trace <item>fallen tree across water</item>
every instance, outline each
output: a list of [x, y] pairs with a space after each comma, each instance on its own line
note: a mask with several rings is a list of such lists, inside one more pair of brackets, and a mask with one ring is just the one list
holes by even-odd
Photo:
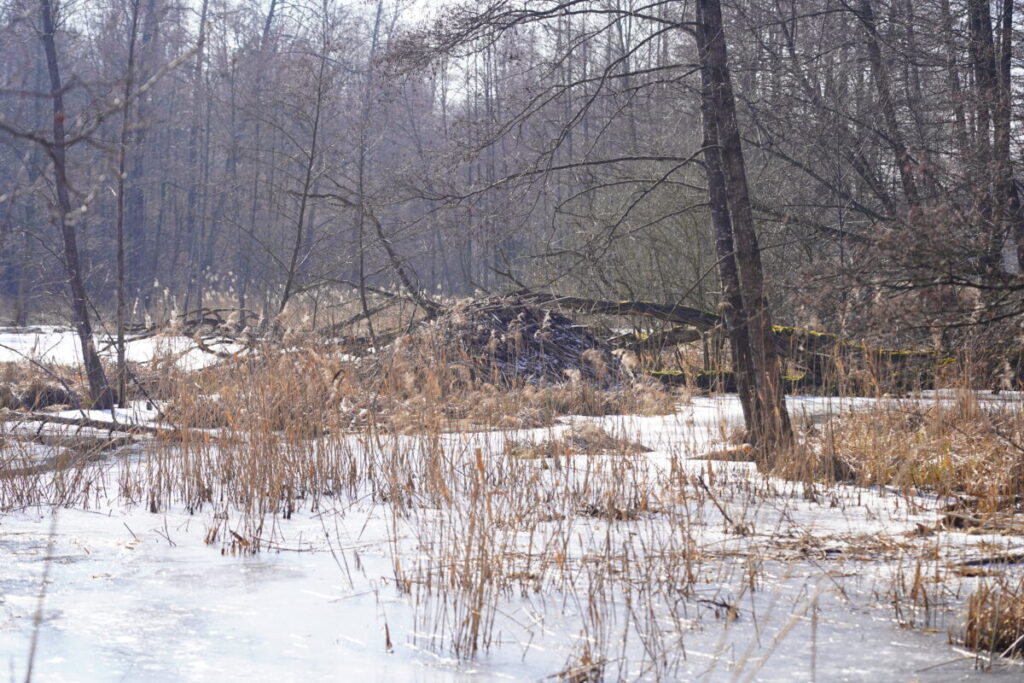
[[653, 318], [678, 325], [686, 325], [706, 330], [722, 326], [722, 317], [714, 313], [676, 304], [665, 304], [642, 301], [621, 301], [599, 300], [526, 292], [521, 292], [517, 295], [539, 305], [567, 309], [586, 314], [625, 316], [640, 316]]
[[612, 347], [624, 349], [636, 352], [658, 350], [678, 345], [700, 341], [703, 336], [702, 332], [694, 327], [677, 325], [664, 330], [649, 333], [631, 332], [615, 336], [607, 340]]
[[[838, 335], [789, 326], [775, 325], [773, 329], [775, 351], [793, 366], [794, 373], [783, 378], [791, 389], [823, 388], [829, 391], [838, 391], [842, 382], [849, 380], [844, 388], [855, 393], [867, 393], [873, 388], [885, 391], [930, 388], [934, 386], [937, 370], [956, 362], [934, 350], [909, 350], [876, 348], [842, 339]], [[520, 292], [521, 296], [542, 306], [565, 309], [587, 314], [653, 318], [674, 325], [668, 330], [647, 336], [633, 335], [623, 347], [639, 351], [700, 340], [700, 333], [713, 333], [724, 329], [724, 318], [715, 313], [681, 305], [641, 301], [612, 301], [526, 292]], [[655, 373], [656, 377], [674, 384], [685, 378], [680, 373]], [[703, 374], [727, 375], [721, 371], [706, 368]], [[724, 377], [724, 385], [734, 389], [735, 383]], [[703, 388], [709, 383], [698, 378], [695, 383]]]

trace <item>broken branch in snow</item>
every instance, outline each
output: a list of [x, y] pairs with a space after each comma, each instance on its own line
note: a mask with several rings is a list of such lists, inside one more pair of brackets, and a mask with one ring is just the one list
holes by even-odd
[[92, 419], [84, 416], [74, 418], [45, 413], [28, 413], [8, 412], [4, 417], [5, 421], [18, 422], [36, 422], [45, 424], [51, 424], [103, 430], [108, 432], [143, 433], [155, 434], [163, 430], [153, 426]]

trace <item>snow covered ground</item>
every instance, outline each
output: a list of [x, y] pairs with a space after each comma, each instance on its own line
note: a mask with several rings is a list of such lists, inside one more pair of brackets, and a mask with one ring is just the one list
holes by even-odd
[[[67, 327], [41, 326], [27, 330], [16, 328], [0, 329], [0, 362], [18, 363], [29, 359], [42, 363], [70, 366], [80, 365], [82, 361], [81, 346], [75, 333]], [[126, 347], [126, 357], [129, 362], [145, 363], [161, 357], [171, 357], [183, 370], [196, 370], [218, 361], [218, 356], [202, 351], [193, 340], [185, 336], [159, 335], [142, 339], [130, 340]], [[114, 358], [116, 352], [109, 339], [97, 337], [96, 344], [106, 358]], [[219, 351], [233, 352], [238, 350], [239, 345], [225, 342], [212, 345]]]
[[[934, 583], [927, 610], [902, 594], [903, 578], [924, 555], [934, 558], [924, 572], [941, 572], [965, 559], [1024, 550], [1020, 537], [941, 532], [921, 537], [914, 530], [936, 522], [936, 500], [889, 491], [842, 487], [809, 491], [801, 485], [762, 478], [748, 464], [694, 460], [741, 417], [734, 399], [696, 399], [669, 417], [602, 417], [598, 421], [655, 449], [632, 460], [624, 475], [634, 484], [682, 476], [684, 498], [706, 485], [708, 497], [699, 504], [684, 502], [685, 524], [672, 524], [656, 513], [617, 521], [588, 516], [539, 524], [527, 539], [513, 533], [507, 562], [524, 564], [522, 588], [487, 596], [488, 647], [460, 661], [450, 645], [465, 598], [455, 591], [429, 593], [415, 584], [447, 574], [437, 553], [436, 510], [399, 513], [393, 505], [362, 496], [325, 497], [317, 511], [302, 508], [286, 519], [273, 517], [262, 552], [247, 555], [229, 532], [244, 524], [234, 508], [220, 504], [190, 514], [179, 505], [156, 514], [114, 498], [118, 479], [148, 455], [143, 452], [90, 467], [94, 483], [88, 505], [57, 511], [33, 508], [0, 514], [0, 663], [14, 681], [23, 678], [37, 613], [40, 609], [35, 676], [45, 681], [308, 680], [428, 681], [545, 679], [590, 658], [603, 661], [607, 680], [965, 680], [979, 676], [974, 659], [948, 644], [973, 578]], [[516, 433], [449, 434], [443, 447], [461, 452], [501, 453], [502, 440], [550, 437], [551, 430]], [[535, 463], [547, 486], [570, 486], [606, 461], [599, 456], [567, 459], [556, 467]], [[810, 417], [867, 403], [794, 398], [789, 401], [793, 415]], [[655, 543], [679, 547], [669, 536], [683, 529], [691, 536], [692, 557], [661, 560]], [[1024, 669], [999, 662], [986, 679], [1022, 680]], [[691, 578], [653, 575], [691, 566]], [[540, 557], [556, 558], [558, 566], [530, 567]], [[40, 586], [48, 571], [41, 611]]]

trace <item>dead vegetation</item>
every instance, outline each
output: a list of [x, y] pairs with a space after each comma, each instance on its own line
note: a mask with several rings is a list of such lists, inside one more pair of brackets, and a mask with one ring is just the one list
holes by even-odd
[[505, 451], [510, 457], [530, 459], [567, 457], [578, 455], [637, 455], [651, 450], [642, 444], [623, 436], [616, 436], [599, 426], [589, 422], [571, 426], [561, 436], [544, 439], [538, 443], [510, 440], [506, 442]]
[[54, 368], [26, 363], [0, 363], [0, 408], [11, 410], [37, 410], [58, 407], [70, 408], [81, 405], [80, 381], [75, 375], [62, 368]]
[[[146, 436], [140, 456], [115, 459], [108, 468], [90, 467], [85, 460], [46, 460], [47, 468], [22, 469], [23, 459], [0, 482], [0, 509], [41, 504], [88, 505], [97, 491], [156, 513], [175, 508], [214, 515], [205, 539], [226, 554], [251, 554], [277, 547], [276, 524], [299, 509], [320, 512], [347, 498], [386, 507], [405, 531], [395, 534], [394, 587], [414, 605], [424, 646], [470, 658], [493, 646], [497, 611], [505, 595], [572, 590], [583, 583], [607, 587], [593, 595], [611, 605], [628, 585], [649, 585], [651, 604], [689, 589], [702, 558], [688, 532], [695, 516], [676, 512], [665, 530], [653, 523], [644, 532], [660, 550], [640, 560], [628, 545], [606, 550], [588, 530], [594, 525], [647, 524], [679, 483], [650, 476], [639, 443], [575, 419], [567, 437], [544, 447], [564, 453], [614, 454], [596, 463], [584, 458], [562, 472], [556, 487], [539, 461], [507, 456], [500, 445], [469, 447], [466, 432], [474, 426], [504, 429], [552, 425], [562, 414], [667, 413], [682, 399], [651, 383], [598, 380], [596, 374], [528, 380], [518, 373], [510, 384], [485, 373], [466, 374], [442, 354], [442, 347], [400, 343], [370, 362], [341, 354], [328, 340], [287, 349], [266, 345], [199, 371], [186, 371], [162, 358], [145, 371], [146, 389], [164, 415], [167, 428]], [[409, 560], [398, 547], [407, 532], [430, 550]], [[610, 608], [596, 605], [586, 619], [587, 629], [598, 634]], [[643, 617], [644, 623], [671, 641], [683, 630]], [[58, 455], [54, 446], [35, 445], [47, 450], [25, 454], [37, 460]], [[600, 635], [593, 652], [608, 651], [607, 635]], [[582, 548], [568, 551], [569, 540]]]
[[202, 428], [228, 428], [247, 418], [265, 421], [267, 429], [321, 432], [368, 427], [411, 433], [432, 429], [525, 428], [549, 426], [561, 415], [660, 414], [671, 412], [682, 397], [651, 380], [629, 379], [618, 370], [618, 362], [599, 341], [566, 319], [529, 308], [467, 307], [453, 309], [452, 315], [396, 339], [391, 345], [365, 358], [343, 353], [329, 340], [311, 341], [283, 352], [275, 345], [265, 345], [196, 373], [185, 373], [168, 366], [150, 381], [155, 385], [149, 393], [167, 400], [163, 413], [176, 426]]
[[1024, 651], [1024, 577], [1010, 578], [1002, 574], [995, 580], [981, 580], [977, 588], [968, 599], [965, 621], [960, 642], [972, 650], [993, 656], [1008, 657], [1019, 657]]
[[[953, 533], [1012, 538], [1024, 537], [1024, 416], [1019, 399], [981, 401], [977, 393], [963, 388], [949, 391], [940, 398], [883, 402], [822, 420], [807, 421], [802, 430], [800, 443], [779, 465], [778, 473], [806, 481], [837, 481], [914, 495], [922, 493], [936, 500], [937, 522], [932, 525], [918, 524], [910, 537], [927, 538]], [[898, 570], [889, 591], [898, 622], [909, 627], [932, 629], [940, 615], [949, 610], [963, 581], [979, 581], [970, 591], [963, 624], [951, 630], [951, 639], [977, 653], [978, 666], [989, 669], [999, 657], [1019, 657], [1024, 649], [1024, 578], [1020, 571], [1024, 555], [994, 544], [991, 553], [951, 563], [942, 563], [939, 552], [917, 554], [912, 571]], [[904, 539], [901, 557], [915, 556]]]
[[953, 496], [962, 501], [973, 500], [981, 512], [1007, 508], [1024, 493], [1024, 416], [1017, 401], [982, 404], [972, 391], [957, 391], [953, 400], [931, 400], [883, 403], [871, 408], [851, 411], [804, 430], [804, 442], [780, 467], [797, 473], [802, 469], [805, 477], [847, 481], [866, 486], [892, 486], [900, 489], [928, 491], [943, 496]]

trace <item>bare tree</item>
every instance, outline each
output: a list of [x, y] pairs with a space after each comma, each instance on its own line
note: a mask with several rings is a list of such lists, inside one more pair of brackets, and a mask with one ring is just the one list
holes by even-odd
[[111, 409], [114, 403], [114, 394], [109, 385], [95, 345], [88, 302], [83, 277], [68, 183], [67, 168], [67, 144], [65, 128], [66, 113], [64, 105], [64, 87], [62, 82], [56, 44], [54, 15], [51, 0], [40, 0], [40, 39], [45, 55], [49, 76], [53, 117], [52, 140], [45, 145], [52, 162], [57, 203], [56, 219], [59, 225], [63, 243], [63, 259], [71, 295], [71, 301], [75, 324], [82, 350], [84, 365], [89, 384], [92, 405], [97, 409]]
[[139, 0], [129, 0], [129, 26], [127, 69], [124, 88], [122, 119], [118, 151], [117, 185], [116, 232], [117, 251], [116, 256], [117, 298], [116, 306], [117, 364], [117, 393], [119, 405], [124, 406], [127, 394], [126, 349], [125, 335], [126, 315], [126, 277], [124, 220], [125, 216], [125, 179], [127, 171], [126, 166], [131, 115], [131, 102], [134, 83], [135, 52], [139, 13]]
[[697, 45], [702, 77], [702, 110], [704, 121], [707, 176], [721, 273], [729, 314], [727, 319], [748, 431], [748, 439], [769, 459], [778, 449], [788, 447], [792, 437], [781, 381], [781, 365], [774, 344], [774, 336], [765, 288], [761, 258], [752, 210], [729, 70], [725, 35], [719, 0], [700, 0], [697, 4]]

